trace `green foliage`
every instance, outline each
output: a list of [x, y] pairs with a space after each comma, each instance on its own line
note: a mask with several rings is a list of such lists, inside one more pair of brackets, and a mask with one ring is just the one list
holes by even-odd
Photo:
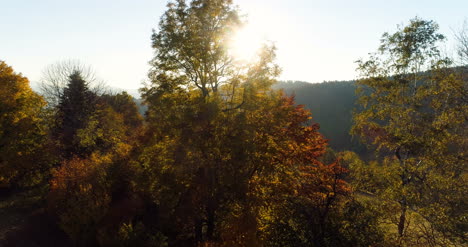
[[[355, 199], [346, 202], [342, 207], [342, 211], [337, 214], [335, 221], [335, 227], [339, 227], [339, 234], [330, 236], [334, 246], [384, 246], [384, 234], [379, 225], [379, 221], [380, 219], [378, 211], [366, 202], [361, 202]], [[334, 239], [336, 237], [339, 239]]]
[[126, 143], [126, 132], [127, 130], [122, 116], [118, 114], [110, 107], [103, 105], [97, 105], [96, 107], [98, 108], [88, 120], [86, 125], [82, 128], [77, 130], [76, 135], [76, 139], [80, 142], [76, 144], [83, 148], [83, 150], [98, 151], [102, 153], [106, 153], [110, 151], [120, 143]]
[[315, 205], [305, 204], [300, 201], [291, 199], [289, 204], [281, 211], [283, 215], [276, 215], [274, 220], [269, 223], [266, 228], [265, 246], [344, 246], [383, 246], [384, 240], [384, 235], [379, 223], [379, 215], [374, 208], [367, 203], [358, 201], [350, 198], [343, 200], [330, 208], [329, 214], [326, 218], [326, 224], [320, 225], [320, 216]]
[[[444, 37], [437, 33], [438, 26], [433, 22], [416, 18], [392, 35], [384, 33], [378, 55], [374, 54], [366, 61], [358, 61], [359, 69], [363, 76], [358, 82], [359, 103], [363, 106], [363, 110], [355, 114], [353, 132], [375, 148], [386, 157], [382, 165], [384, 174], [375, 170], [373, 164], [368, 168], [357, 168], [363, 182], [371, 175], [378, 177], [371, 186], [375, 191], [382, 190], [390, 191], [390, 198], [400, 205], [400, 216], [397, 222], [399, 241], [407, 241], [404, 235], [409, 235], [407, 217], [409, 208], [416, 210], [430, 220], [432, 226], [465, 225], [462, 206], [459, 202], [467, 200], [459, 193], [466, 190], [466, 145], [468, 110], [466, 98], [467, 82], [459, 72], [464, 70], [458, 70], [448, 67], [451, 63], [450, 59], [441, 57], [437, 45]], [[439, 227], [440, 231], [462, 241], [465, 237], [460, 232], [461, 228]], [[425, 214], [426, 208], [440, 207], [439, 213]], [[438, 222], [440, 218], [448, 219], [444, 216], [447, 210], [451, 212], [450, 221]], [[441, 195], [450, 195], [441, 201]], [[374, 169], [367, 173], [365, 169]], [[449, 188], [448, 184], [457, 184]]]

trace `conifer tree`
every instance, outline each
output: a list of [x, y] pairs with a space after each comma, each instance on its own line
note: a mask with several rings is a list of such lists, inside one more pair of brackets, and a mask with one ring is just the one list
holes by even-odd
[[85, 128], [96, 109], [97, 97], [94, 93], [89, 90], [87, 82], [83, 79], [78, 71], [76, 71], [69, 76], [69, 81], [61, 96], [57, 107], [56, 126], [53, 134], [57, 141], [59, 146], [60, 154], [66, 159], [76, 156], [83, 157], [90, 154], [91, 150], [86, 150], [80, 143], [80, 141], [77, 135], [79, 129]]

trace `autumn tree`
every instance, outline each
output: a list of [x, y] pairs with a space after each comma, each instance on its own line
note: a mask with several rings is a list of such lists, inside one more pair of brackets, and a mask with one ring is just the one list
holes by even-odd
[[[152, 61], [153, 68], [150, 74], [152, 85], [145, 90], [143, 96], [149, 104], [148, 120], [156, 125], [151, 131], [159, 131], [154, 136], [165, 151], [153, 151], [166, 153], [170, 156], [164, 158], [164, 162], [158, 162], [155, 172], [173, 172], [172, 176], [175, 180], [167, 192], [172, 193], [176, 191], [182, 195], [168, 201], [181, 201], [183, 205], [178, 210], [190, 212], [192, 222], [184, 225], [194, 230], [187, 229], [194, 242], [214, 241], [221, 211], [228, 212], [228, 202], [235, 196], [246, 193], [246, 184], [251, 173], [255, 172], [252, 168], [234, 169], [240, 163], [232, 161], [230, 157], [240, 159], [245, 156], [242, 146], [239, 155], [232, 154], [232, 146], [224, 142], [228, 136], [234, 135], [239, 131], [234, 129], [233, 120], [238, 118], [238, 109], [245, 104], [246, 97], [254, 97], [255, 79], [235, 64], [227, 49], [228, 35], [240, 26], [240, 20], [230, 1], [192, 1], [189, 5], [183, 1], [168, 4], [168, 9], [161, 19], [158, 32], [153, 33], [153, 46], [156, 52], [155, 57]], [[273, 57], [269, 54], [264, 54], [263, 61], [250, 71], [251, 74], [266, 69], [261, 75], [264, 83], [271, 84], [277, 71], [268, 69]], [[237, 176], [245, 182], [231, 180]], [[244, 134], [237, 138], [249, 137]], [[235, 163], [228, 166], [223, 163]]]
[[121, 114], [125, 125], [129, 131], [128, 135], [134, 134], [139, 131], [137, 130], [142, 127], [143, 123], [143, 119], [134, 100], [134, 98], [126, 92], [123, 92], [115, 94], [104, 94], [99, 97], [100, 104], [104, 104], [112, 108], [116, 113]]
[[[75, 83], [79, 85], [71, 85], [65, 89], [64, 95], [70, 95], [67, 104], [74, 103], [78, 105], [85, 103], [90, 104], [87, 112], [83, 109], [71, 108], [65, 112], [60, 107], [58, 111], [68, 123], [78, 123], [69, 129], [56, 129], [57, 133], [67, 134], [74, 142], [64, 143], [70, 145], [70, 149], [61, 149], [68, 152], [61, 159], [58, 167], [54, 170], [48, 200], [48, 211], [56, 217], [58, 225], [65, 231], [77, 246], [83, 246], [96, 245], [98, 242], [103, 245], [114, 245], [119, 239], [115, 235], [119, 229], [120, 225], [113, 226], [115, 221], [121, 223], [122, 213], [120, 207], [129, 200], [126, 196], [128, 195], [131, 172], [128, 165], [129, 154], [139, 135], [139, 131], [142, 126], [142, 120], [131, 97], [125, 93], [114, 95], [105, 94], [99, 97], [87, 91], [83, 85], [83, 81], [71, 81], [70, 84]], [[90, 93], [90, 101], [86, 100], [86, 92]], [[120, 213], [116, 217], [116, 212]]]
[[[461, 193], [466, 189], [466, 135], [468, 114], [467, 101], [467, 83], [455, 69], [450, 68], [451, 60], [441, 56], [437, 46], [445, 37], [437, 32], [438, 26], [434, 22], [416, 18], [393, 34], [386, 33], [382, 36], [381, 45], [378, 52], [371, 55], [369, 59], [358, 61], [358, 69], [361, 73], [361, 78], [358, 83], [359, 102], [364, 109], [355, 114], [353, 133], [360, 136], [386, 158], [384, 163], [393, 167], [397, 182], [392, 183], [392, 199], [399, 204], [399, 219], [396, 223], [398, 230], [398, 240], [402, 245], [408, 232], [408, 210], [415, 210], [428, 219], [432, 225], [447, 234], [464, 238], [460, 234], [460, 228], [450, 228], [449, 225], [461, 227], [464, 212], [460, 211], [461, 202], [465, 200]], [[449, 188], [448, 184], [455, 185]], [[444, 219], [444, 223], [438, 219]]]
[[0, 168], [1, 172], [0, 179], [0, 187], [18, 186], [25, 183], [25, 177], [30, 179], [38, 176], [37, 172], [45, 172], [48, 170], [43, 171], [42, 149], [45, 138], [45, 126], [41, 115], [45, 102], [42, 97], [32, 91], [29, 85], [28, 79], [15, 71], [3, 61], [0, 61]]
[[[310, 123], [310, 114], [302, 108], [294, 106], [293, 100], [270, 88], [279, 72], [278, 66], [274, 63], [275, 47], [264, 45], [255, 59], [246, 63], [240, 63], [229, 50], [228, 43], [234, 32], [243, 24], [231, 1], [221, 0], [199, 0], [189, 2], [181, 0], [170, 3], [152, 37], [155, 54], [149, 76], [150, 82], [142, 91], [143, 98], [148, 106], [147, 119], [148, 125], [135, 165], [138, 175], [136, 180], [138, 193], [146, 198], [152, 217], [141, 221], [156, 234], [166, 235], [170, 246], [192, 246], [196, 244], [222, 244], [234, 246], [256, 246], [262, 243], [261, 218], [267, 217], [265, 211], [261, 210], [277, 200], [285, 201], [283, 196], [294, 192], [293, 188], [308, 187], [302, 194], [315, 201], [314, 189], [320, 191], [318, 184], [328, 185], [333, 179], [321, 181], [316, 170], [332, 170], [316, 159], [325, 151], [326, 142], [317, 131], [317, 126]], [[346, 190], [339, 181], [339, 191]], [[297, 175], [305, 178], [297, 182]], [[308, 178], [316, 176], [317, 182]]]
[[69, 236], [76, 246], [83, 246], [96, 245], [96, 233], [100, 223], [110, 207], [110, 180], [107, 175], [106, 170], [111, 161], [110, 157], [103, 157], [95, 155], [85, 159], [75, 157], [62, 163], [59, 169], [54, 172], [53, 177], [50, 183], [50, 190], [48, 198], [48, 209], [49, 213], [57, 218], [57, 222], [61, 229]]

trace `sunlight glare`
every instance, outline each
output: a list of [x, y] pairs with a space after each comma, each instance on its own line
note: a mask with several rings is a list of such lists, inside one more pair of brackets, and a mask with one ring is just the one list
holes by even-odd
[[231, 49], [235, 58], [240, 61], [245, 62], [250, 62], [254, 60], [264, 41], [260, 33], [260, 31], [253, 27], [248, 25], [238, 30], [235, 34], [232, 40]]

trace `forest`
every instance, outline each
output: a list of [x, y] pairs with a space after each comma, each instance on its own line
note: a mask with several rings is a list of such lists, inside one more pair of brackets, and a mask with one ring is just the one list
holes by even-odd
[[276, 47], [266, 43], [251, 62], [237, 62], [226, 45], [233, 31], [246, 21], [230, 0], [178, 0], [169, 2], [151, 36], [153, 55], [147, 81], [141, 87], [139, 100], [124, 92], [113, 92], [100, 83], [88, 66], [74, 62], [58, 62], [45, 70], [40, 90], [31, 90], [29, 79], [0, 59], [0, 246], [167, 246], [207, 247], [226, 246], [304, 247], [395, 246], [466, 246], [468, 222], [467, 202], [468, 116], [468, 25], [457, 34], [457, 54], [451, 58], [439, 49], [446, 39], [436, 22], [416, 17], [389, 33], [383, 33], [379, 49], [355, 63], [359, 76], [358, 80], [315, 83], [277, 80], [282, 69], [276, 63]]

